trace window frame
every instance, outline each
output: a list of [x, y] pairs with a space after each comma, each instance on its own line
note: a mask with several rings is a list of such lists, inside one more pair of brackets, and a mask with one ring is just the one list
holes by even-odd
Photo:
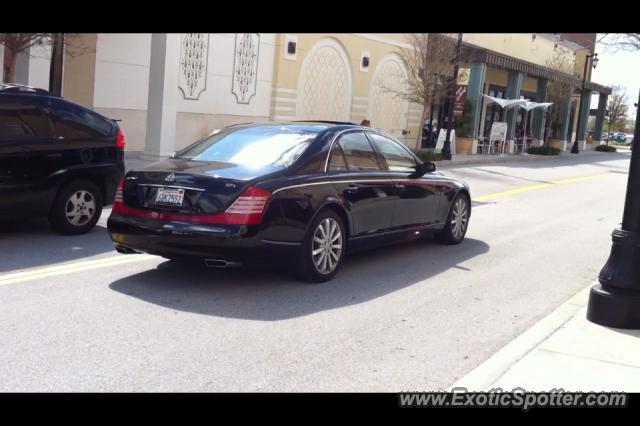
[[407, 171], [395, 170], [391, 170], [382, 151], [378, 149], [371, 135], [375, 135], [388, 140], [400, 147], [400, 149], [407, 153], [414, 161], [416, 166], [422, 162], [407, 146], [400, 142], [390, 137], [379, 132], [374, 131], [370, 130], [365, 132], [370, 141], [371, 144], [377, 152], [377, 154], [381, 159], [385, 166], [387, 171], [394, 172], [409, 172]]
[[[370, 172], [374, 173], [381, 172], [385, 172], [390, 171], [386, 167], [386, 162], [381, 158], [380, 154], [372, 142], [366, 131], [362, 129], [349, 129], [337, 134], [333, 139], [330, 145], [325, 168], [325, 173], [333, 172], [330, 168], [332, 158], [335, 144], [338, 144], [345, 163], [347, 167], [347, 171], [333, 171], [340, 173], [365, 173]], [[374, 156], [373, 157], [378, 165], [378, 170], [353, 170], [349, 168], [349, 163], [346, 155], [340, 144], [340, 140], [345, 136], [358, 133], [362, 135], [369, 145]]]

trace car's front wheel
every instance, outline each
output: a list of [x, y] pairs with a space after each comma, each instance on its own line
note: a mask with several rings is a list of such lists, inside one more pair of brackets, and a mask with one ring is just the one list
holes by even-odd
[[344, 225], [342, 219], [333, 210], [324, 210], [318, 214], [311, 224], [304, 241], [298, 267], [299, 274], [303, 279], [313, 282], [322, 282], [330, 280], [336, 275], [344, 257], [346, 244], [346, 237]]
[[49, 216], [49, 220], [52, 226], [57, 232], [67, 235], [74, 235], [83, 234], [91, 230], [97, 222], [101, 214], [103, 205], [101, 193], [99, 189], [93, 182], [86, 180], [77, 180], [69, 183], [60, 190], [54, 202]]
[[470, 214], [470, 208], [468, 199], [464, 194], [460, 194], [454, 199], [444, 228], [436, 234], [437, 241], [446, 244], [459, 244], [464, 239], [468, 226]]

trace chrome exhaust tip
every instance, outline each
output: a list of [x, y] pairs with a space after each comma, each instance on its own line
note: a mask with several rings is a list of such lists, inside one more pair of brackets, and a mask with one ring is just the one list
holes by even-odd
[[115, 248], [118, 253], [125, 254], [137, 254], [142, 253], [135, 250], [120, 245], [116, 245]]
[[229, 261], [222, 259], [205, 259], [204, 262], [206, 267], [211, 268], [225, 268], [238, 267], [242, 265], [238, 262]]

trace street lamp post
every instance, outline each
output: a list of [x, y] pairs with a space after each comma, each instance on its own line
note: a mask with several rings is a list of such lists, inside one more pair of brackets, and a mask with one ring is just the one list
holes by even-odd
[[582, 110], [583, 106], [586, 83], [588, 65], [591, 58], [594, 70], [596, 67], [598, 62], [597, 53], [590, 55], [586, 55], [584, 69], [581, 91], [579, 106], [578, 111], [578, 118], [576, 136], [570, 153], [579, 154], [579, 146], [578, 141], [582, 118]]
[[[591, 288], [587, 312], [587, 320], [605, 326], [627, 329], [640, 329], [640, 148], [631, 150], [631, 156], [622, 224], [612, 232], [612, 238], [613, 242], [609, 258], [599, 274], [599, 282]], [[640, 108], [636, 112], [634, 136], [635, 141], [639, 140], [640, 134]]]
[[447, 127], [446, 136], [442, 151], [442, 158], [446, 160], [451, 160], [452, 156], [451, 151], [451, 133], [453, 125], [453, 118], [455, 94], [455, 85], [457, 80], [463, 35], [463, 33], [458, 33], [457, 45], [456, 46], [455, 62], [452, 80], [449, 88], [450, 92], [448, 97], [449, 101], [447, 116]]

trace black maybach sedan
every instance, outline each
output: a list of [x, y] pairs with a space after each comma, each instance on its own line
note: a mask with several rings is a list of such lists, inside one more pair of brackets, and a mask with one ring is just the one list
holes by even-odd
[[420, 237], [434, 232], [437, 240], [446, 244], [458, 244], [464, 239], [471, 211], [469, 188], [466, 184], [437, 172], [433, 163], [423, 163], [401, 143], [377, 131], [349, 123], [327, 122], [292, 122], [288, 123], [258, 123], [230, 126], [196, 142], [167, 159], [149, 165], [143, 169], [129, 171], [120, 184], [108, 223], [108, 230], [120, 253], [146, 252], [173, 260], [197, 260], [211, 267], [226, 267], [259, 258], [275, 258], [292, 265], [303, 279], [317, 282], [331, 279], [337, 272], [346, 252]]

